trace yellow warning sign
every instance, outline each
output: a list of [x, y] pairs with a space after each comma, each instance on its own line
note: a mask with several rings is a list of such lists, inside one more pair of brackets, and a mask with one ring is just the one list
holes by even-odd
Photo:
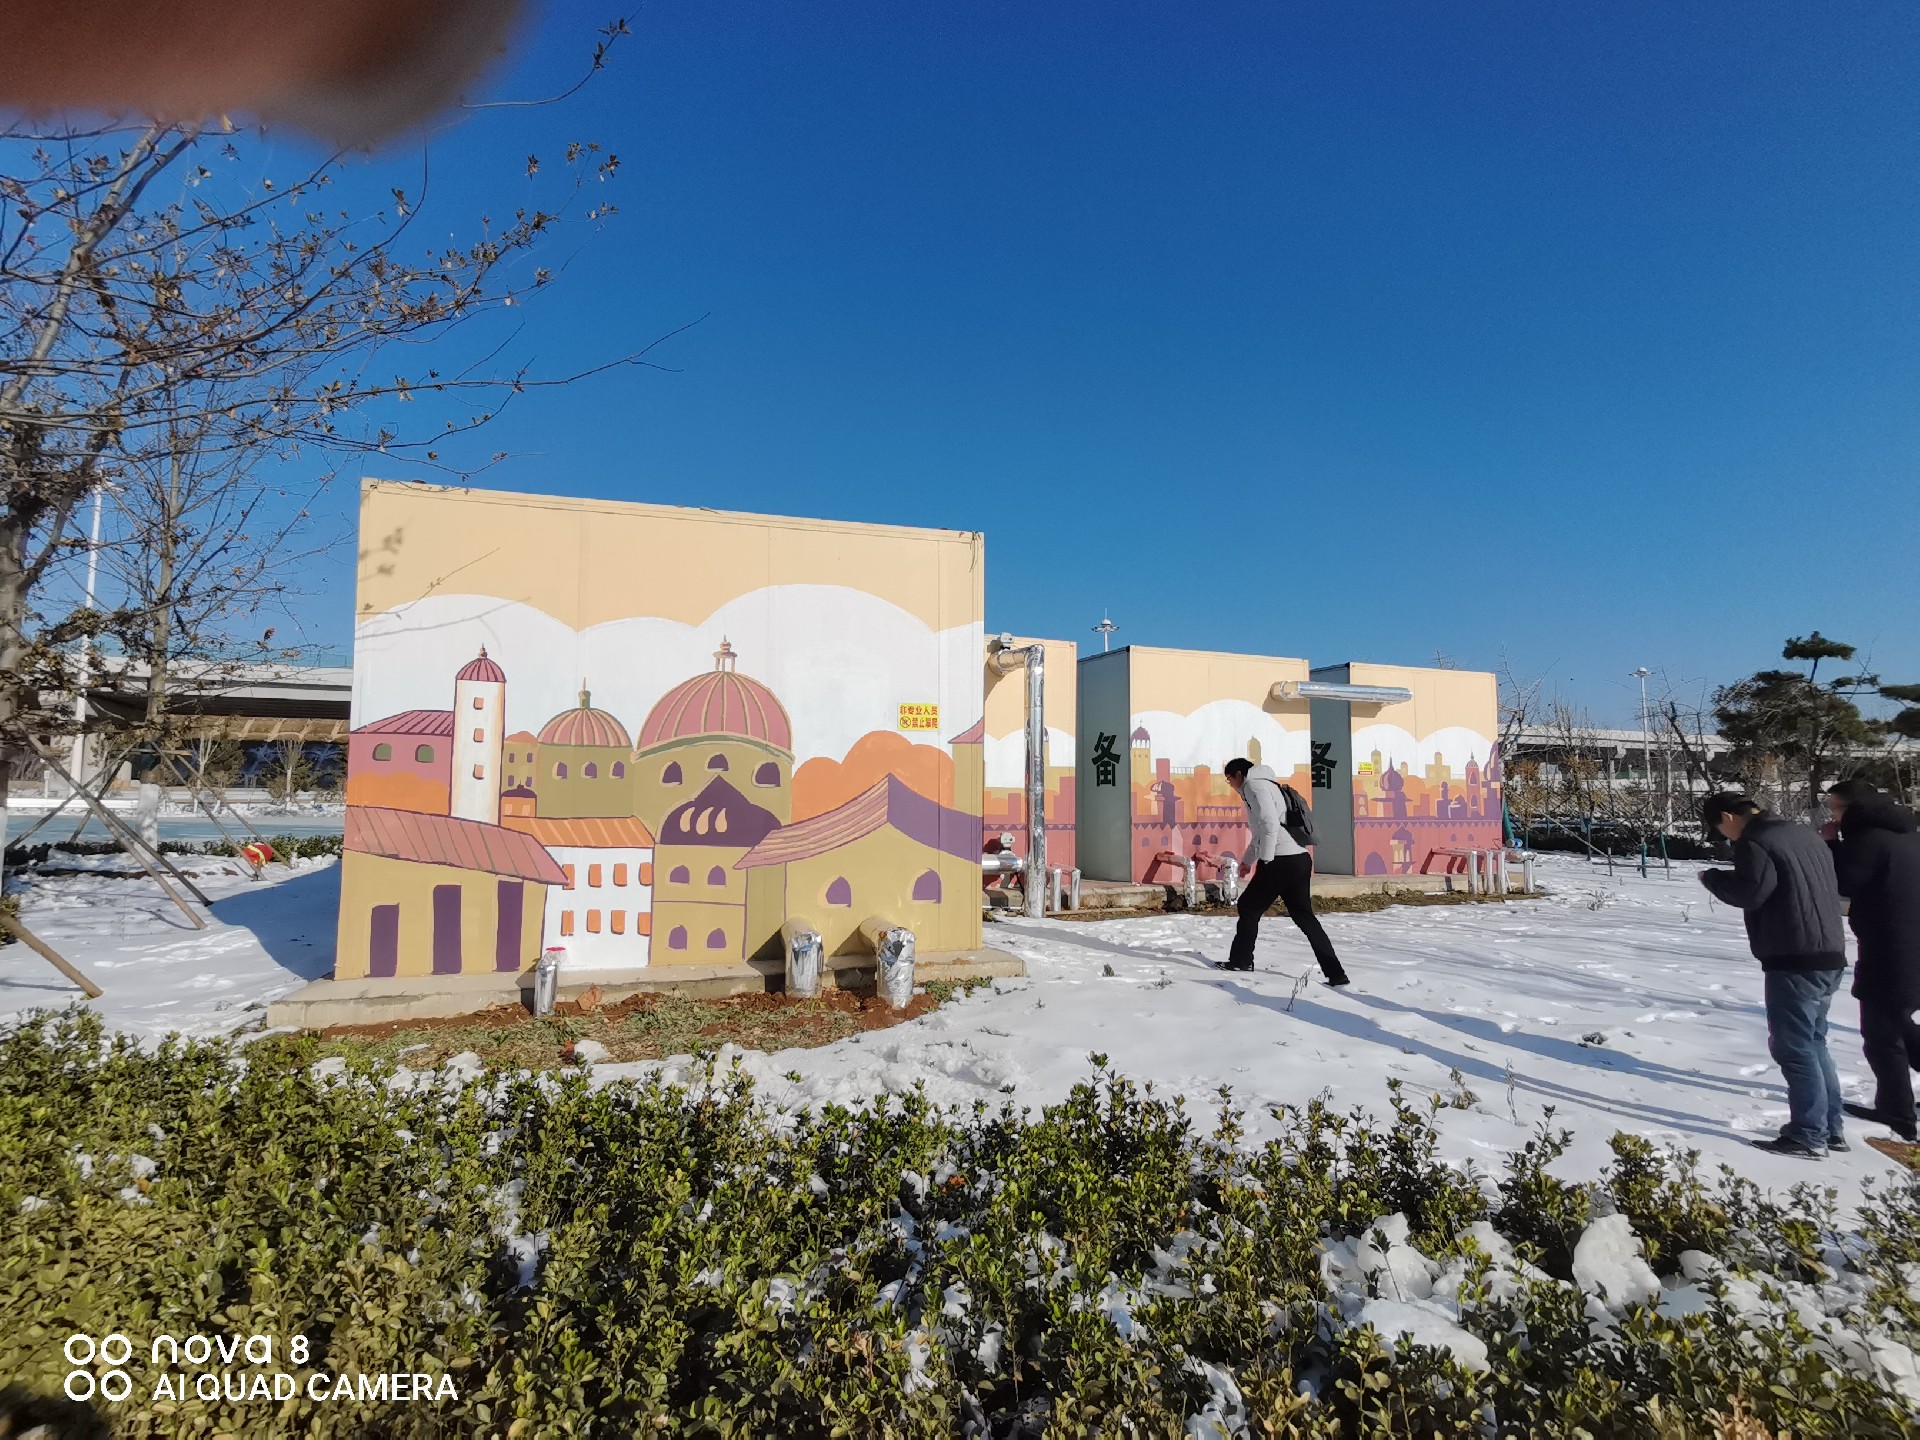
[[935, 704], [918, 704], [902, 703], [899, 708], [899, 730], [904, 731], [937, 731], [939, 727], [939, 706]]

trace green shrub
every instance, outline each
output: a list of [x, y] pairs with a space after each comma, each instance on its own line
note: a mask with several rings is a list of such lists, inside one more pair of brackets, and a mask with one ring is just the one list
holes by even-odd
[[[734, 1074], [710, 1070], [690, 1085], [484, 1074], [467, 1080], [331, 1059], [317, 1075], [300, 1047], [175, 1041], [150, 1049], [106, 1036], [92, 1015], [74, 1010], [0, 1036], [0, 1376], [0, 1421], [59, 1412], [69, 1334], [272, 1336], [279, 1357], [299, 1334], [313, 1350], [301, 1372], [418, 1371], [448, 1378], [458, 1398], [427, 1402], [152, 1400], [142, 1352], [134, 1400], [96, 1406], [120, 1434], [909, 1436], [1180, 1435], [1203, 1412], [1257, 1435], [1706, 1435], [1736, 1412], [1797, 1436], [1903, 1435], [1912, 1421], [1894, 1394], [1846, 1363], [1790, 1313], [1760, 1319], [1733, 1287], [1856, 1283], [1883, 1335], [1910, 1345], [1919, 1337], [1906, 1267], [1920, 1260], [1920, 1182], [1877, 1194], [1845, 1244], [1832, 1212], [1806, 1192], [1778, 1201], [1623, 1137], [1608, 1175], [1586, 1188], [1547, 1175], [1565, 1139], [1544, 1129], [1491, 1184], [1437, 1159], [1432, 1110], [1395, 1095], [1387, 1124], [1313, 1103], [1277, 1113], [1278, 1137], [1249, 1149], [1242, 1115], [1227, 1103], [1212, 1123], [1106, 1069], [1038, 1115], [1007, 1107], [943, 1114], [919, 1092], [788, 1116], [768, 1112]], [[1557, 1272], [1600, 1200], [1628, 1215], [1664, 1274], [1680, 1250], [1713, 1251], [1732, 1275], [1705, 1311], [1683, 1318], [1640, 1307], [1597, 1325], [1575, 1286], [1497, 1268], [1467, 1232], [1487, 1221]], [[1410, 1244], [1457, 1267], [1459, 1324], [1487, 1347], [1487, 1369], [1350, 1324], [1321, 1276], [1322, 1256], [1394, 1212], [1407, 1216]]]

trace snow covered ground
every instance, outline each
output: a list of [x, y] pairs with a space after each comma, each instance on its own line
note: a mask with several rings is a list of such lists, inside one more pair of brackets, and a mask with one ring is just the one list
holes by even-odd
[[[1548, 1107], [1577, 1138], [1560, 1172], [1591, 1175], [1608, 1161], [1607, 1139], [1619, 1129], [1704, 1153], [1772, 1188], [1814, 1179], [1852, 1199], [1867, 1176], [1895, 1174], [1893, 1162], [1862, 1145], [1818, 1163], [1764, 1155], [1746, 1142], [1773, 1133], [1786, 1115], [1784, 1086], [1767, 1053], [1759, 967], [1748, 957], [1739, 915], [1710, 901], [1689, 867], [1647, 877], [1551, 856], [1541, 862], [1548, 898], [1502, 906], [1402, 907], [1325, 919], [1355, 984], [1339, 992], [1322, 986], [1304, 941], [1284, 919], [1264, 924], [1256, 974], [1219, 974], [1206, 962], [1226, 956], [1229, 919], [1167, 915], [1095, 923], [1015, 920], [988, 927], [987, 941], [1025, 958], [1029, 979], [1000, 982], [923, 1020], [815, 1049], [737, 1056], [776, 1105], [855, 1101], [922, 1082], [936, 1101], [1046, 1104], [1089, 1075], [1094, 1051], [1130, 1077], [1208, 1104], [1223, 1084], [1247, 1110], [1254, 1140], [1270, 1128], [1265, 1107], [1328, 1094], [1336, 1105], [1387, 1113], [1390, 1078], [1414, 1093], [1476, 1097], [1439, 1117], [1448, 1155], [1492, 1169], [1533, 1132]], [[193, 933], [148, 881], [82, 877], [29, 883], [24, 918], [106, 988], [99, 1007], [112, 1025], [145, 1034], [219, 1032], [257, 1022], [265, 1002], [330, 969], [338, 871], [327, 861], [252, 883], [230, 861], [202, 863], [218, 923]], [[17, 945], [0, 954], [0, 1015], [66, 1002], [73, 994], [44, 963]], [[1836, 1001], [1832, 1047], [1851, 1096], [1868, 1097], [1852, 1000]], [[603, 1077], [651, 1068], [608, 1065]]]

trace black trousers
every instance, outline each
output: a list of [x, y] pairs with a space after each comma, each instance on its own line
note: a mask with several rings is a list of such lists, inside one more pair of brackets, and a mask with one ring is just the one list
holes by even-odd
[[1860, 1020], [1864, 1057], [1877, 1082], [1873, 1109], [1898, 1117], [1913, 1117], [1916, 1111], [1911, 1070], [1920, 1069], [1920, 1025], [1915, 1024], [1904, 1006], [1861, 1001]]
[[1303, 853], [1260, 863], [1237, 901], [1239, 918], [1229, 957], [1230, 965], [1251, 964], [1260, 919], [1277, 899], [1285, 904], [1287, 915], [1305, 936], [1324, 974], [1329, 978], [1343, 973], [1341, 963], [1327, 934], [1313, 912], [1311, 899], [1312, 855]]

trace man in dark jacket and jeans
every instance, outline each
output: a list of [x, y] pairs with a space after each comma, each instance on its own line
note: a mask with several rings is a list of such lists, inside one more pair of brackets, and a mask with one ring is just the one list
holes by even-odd
[[1807, 1158], [1822, 1158], [1828, 1150], [1845, 1150], [1843, 1103], [1838, 1075], [1827, 1041], [1829, 1011], [1844, 975], [1846, 965], [1838, 886], [1829, 849], [1813, 829], [1766, 814], [1751, 798], [1722, 792], [1703, 801], [1702, 826], [1733, 842], [1735, 869], [1702, 871], [1699, 878], [1716, 899], [1743, 910], [1751, 952], [1763, 964], [1769, 1051], [1782, 1070], [1788, 1089], [1789, 1119], [1776, 1139], [1754, 1141], [1759, 1149]]
[[1888, 1126], [1903, 1140], [1914, 1142], [1917, 1130], [1912, 1071], [1920, 1066], [1920, 951], [1920, 828], [1912, 811], [1879, 794], [1867, 782], [1855, 780], [1836, 785], [1827, 794], [1833, 821], [1823, 832], [1830, 840], [1840, 893], [1850, 901], [1848, 919], [1858, 945], [1852, 994], [1859, 1000], [1863, 1053], [1877, 1084], [1872, 1106], [1846, 1105], [1849, 1115]]

